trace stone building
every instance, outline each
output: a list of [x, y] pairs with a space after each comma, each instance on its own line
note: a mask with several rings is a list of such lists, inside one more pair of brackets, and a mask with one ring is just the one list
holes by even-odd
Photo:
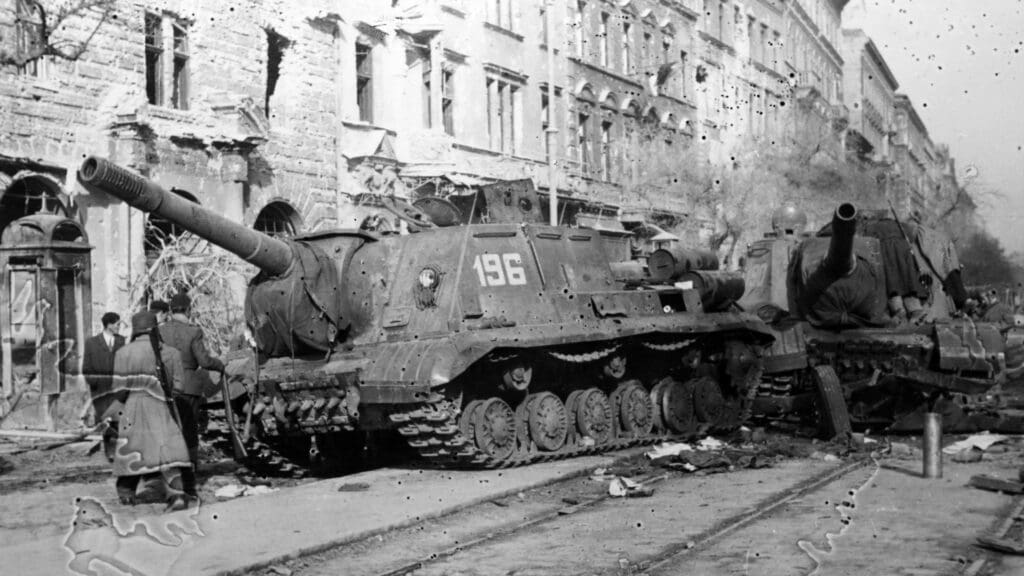
[[924, 213], [929, 204], [934, 203], [939, 196], [942, 176], [946, 168], [944, 160], [931, 140], [926, 127], [908, 96], [904, 94], [896, 94], [895, 135], [893, 140], [894, 158], [901, 182], [900, 198], [904, 203], [906, 209]]
[[890, 164], [893, 160], [891, 142], [895, 131], [896, 91], [900, 86], [874, 42], [861, 29], [843, 29], [842, 34], [843, 38], [842, 51], [845, 62], [843, 76], [845, 96], [849, 109], [850, 122], [846, 137], [847, 148], [856, 152], [858, 157], [882, 164]]

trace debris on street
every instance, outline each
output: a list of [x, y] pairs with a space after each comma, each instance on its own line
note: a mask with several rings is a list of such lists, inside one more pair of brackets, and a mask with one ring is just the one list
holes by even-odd
[[276, 492], [277, 488], [273, 488], [264, 485], [252, 486], [245, 486], [238, 484], [228, 484], [216, 490], [214, 494], [217, 498], [224, 499], [231, 499], [243, 496], [251, 496]]
[[624, 477], [617, 477], [609, 483], [609, 495], [613, 497], [648, 497], [653, 495], [653, 489], [643, 484]]
[[1011, 437], [1000, 434], [994, 434], [987, 432], [983, 432], [971, 436], [965, 439], [946, 446], [942, 450], [944, 454], [951, 455], [973, 448], [983, 451], [994, 445], [1008, 440]]
[[1001, 492], [1009, 494], [1024, 494], [1024, 483], [998, 478], [988, 475], [977, 475], [970, 478], [969, 485], [984, 490]]

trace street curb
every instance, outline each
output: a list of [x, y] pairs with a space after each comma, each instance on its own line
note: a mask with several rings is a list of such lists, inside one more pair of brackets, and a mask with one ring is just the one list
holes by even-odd
[[[240, 567], [213, 573], [213, 576], [243, 576], [267, 568], [272, 565], [295, 560], [326, 551], [333, 548], [365, 540], [381, 534], [410, 527], [427, 521], [452, 515], [472, 507], [489, 501], [507, 497], [521, 492], [588, 475], [594, 467], [601, 467], [602, 463], [515, 488], [480, 497], [451, 507], [441, 509], [435, 513], [350, 535], [338, 539], [308, 547]], [[650, 448], [644, 447], [628, 449], [626, 454], [606, 457], [608, 461], [605, 465], [610, 467]]]

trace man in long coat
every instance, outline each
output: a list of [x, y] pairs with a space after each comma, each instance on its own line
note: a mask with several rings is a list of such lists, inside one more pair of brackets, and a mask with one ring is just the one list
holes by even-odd
[[210, 378], [200, 368], [220, 372], [224, 372], [224, 364], [220, 359], [211, 355], [206, 348], [202, 330], [189, 322], [188, 314], [191, 306], [191, 299], [185, 294], [177, 294], [169, 301], [171, 317], [159, 327], [159, 331], [164, 342], [180, 351], [184, 374], [181, 388], [176, 388], [174, 398], [180, 416], [185, 439], [193, 468], [184, 473], [185, 492], [195, 496], [196, 486], [195, 472], [198, 468], [199, 413], [204, 395], [204, 389]]
[[159, 473], [162, 477], [170, 509], [182, 509], [187, 507], [182, 484], [182, 471], [192, 466], [173, 402], [169, 398], [170, 390], [179, 385], [183, 374], [180, 355], [177, 350], [160, 344], [156, 317], [151, 311], [136, 313], [132, 318], [132, 340], [115, 354], [113, 392], [124, 404], [119, 422], [117, 445], [113, 465], [118, 495], [123, 504], [134, 504], [136, 491], [140, 478], [144, 475]]
[[[113, 401], [111, 393], [115, 354], [125, 343], [125, 338], [116, 332], [120, 322], [120, 316], [113, 312], [106, 312], [101, 319], [103, 331], [85, 341], [82, 368], [82, 373], [89, 389], [97, 423], [101, 422], [101, 416], [105, 414]], [[103, 434], [103, 443], [106, 456], [112, 462], [117, 434], [116, 417]]]

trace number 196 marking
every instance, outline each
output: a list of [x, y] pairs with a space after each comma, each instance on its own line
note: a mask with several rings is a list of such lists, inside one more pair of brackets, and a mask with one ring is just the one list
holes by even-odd
[[477, 273], [481, 287], [492, 287], [508, 285], [527, 285], [525, 270], [522, 266], [522, 259], [519, 253], [511, 253], [497, 254], [487, 253], [475, 257], [472, 267]]

